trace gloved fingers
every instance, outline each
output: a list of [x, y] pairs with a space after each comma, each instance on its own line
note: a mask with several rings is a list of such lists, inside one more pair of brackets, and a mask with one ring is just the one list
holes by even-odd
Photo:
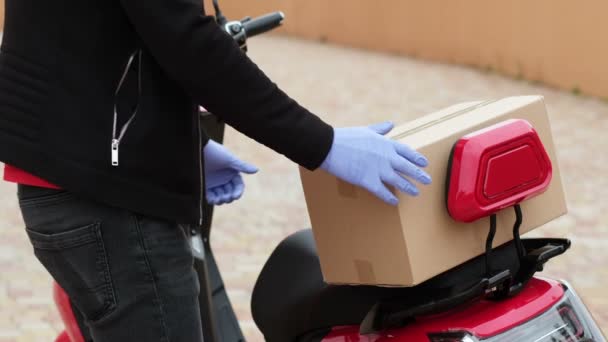
[[212, 189], [223, 185], [231, 181], [237, 174], [239, 173], [231, 168], [224, 168], [222, 169], [216, 170], [211, 173], [205, 175], [206, 179], [205, 180], [205, 184], [207, 188]]
[[393, 123], [389, 121], [385, 121], [387, 122], [384, 122], [372, 125], [369, 126], [370, 129], [379, 134], [384, 135], [391, 131], [394, 127]]
[[371, 192], [386, 203], [390, 205], [396, 206], [397, 205], [399, 201], [397, 197], [388, 189], [386, 187], [383, 183], [379, 181], [376, 185], [367, 189]]
[[219, 194], [218, 196], [218, 191], [215, 190], [217, 189], [209, 189], [207, 192], [207, 200], [209, 204], [214, 205], [220, 205], [224, 203], [221, 200]]
[[396, 150], [398, 154], [407, 159], [416, 165], [422, 167], [428, 166], [428, 161], [426, 157], [405, 144], [395, 141], [393, 143]]
[[217, 201], [216, 205], [220, 205], [225, 204], [225, 201], [223, 199], [224, 195], [224, 191], [222, 187], [220, 186], [213, 188], [212, 190], [217, 199]]
[[232, 180], [233, 190], [233, 200], [237, 200], [241, 198], [244, 192], [245, 186], [241, 176], [239, 175]]
[[382, 177], [382, 181], [388, 185], [392, 186], [396, 188], [400, 191], [409, 195], [414, 196], [418, 196], [419, 192], [418, 188], [412, 183], [400, 175], [395, 172], [392, 172]]
[[207, 190], [209, 191], [206, 191], [206, 198], [208, 203], [212, 205], [217, 205], [219, 201], [218, 197], [211, 190]]
[[246, 162], [239, 159], [235, 159], [231, 165], [236, 171], [248, 174], [253, 174], [257, 173], [259, 169], [254, 165]]
[[221, 198], [224, 203], [230, 203], [234, 200], [232, 198], [233, 188], [232, 184], [230, 182], [225, 184], [222, 186], [223, 192], [223, 196], [222, 194]]
[[391, 160], [391, 166], [398, 172], [410, 177], [420, 183], [425, 184], [430, 184], [432, 180], [430, 176], [424, 171], [415, 165], [405, 158], [398, 157]]

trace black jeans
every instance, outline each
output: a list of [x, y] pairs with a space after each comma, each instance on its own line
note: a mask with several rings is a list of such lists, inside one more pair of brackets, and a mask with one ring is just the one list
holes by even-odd
[[150, 342], [202, 342], [201, 320], [198, 303], [199, 286], [198, 279], [193, 267], [193, 257], [186, 231], [187, 227], [153, 218], [140, 216], [128, 211], [103, 205], [77, 197], [68, 192], [20, 185], [18, 189], [19, 203], [35, 255], [57, 282], [66, 292], [84, 320], [91, 336], [95, 342], [145, 341]]

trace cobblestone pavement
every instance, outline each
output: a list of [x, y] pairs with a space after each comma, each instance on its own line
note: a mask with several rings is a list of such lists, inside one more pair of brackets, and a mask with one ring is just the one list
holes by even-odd
[[[331, 123], [337, 125], [351, 125], [366, 124], [387, 119], [402, 122], [458, 102], [522, 94], [541, 94], [546, 97], [567, 190], [570, 213], [538, 230], [533, 235], [566, 236], [574, 241], [572, 250], [549, 265], [545, 274], [567, 279], [579, 291], [603, 328], [608, 328], [608, 296], [605, 291], [608, 280], [608, 223], [603, 215], [608, 212], [608, 134], [608, 104], [599, 100], [578, 96], [532, 84], [462, 67], [435, 64], [422, 61], [276, 37], [251, 40], [251, 55], [270, 76], [290, 94]], [[288, 234], [309, 225], [296, 165], [230, 129], [227, 136], [227, 145], [244, 158], [257, 164], [262, 170], [257, 176], [247, 177], [247, 193], [242, 201], [217, 211], [213, 236], [213, 244], [232, 299], [249, 341], [263, 341], [251, 318], [249, 304], [252, 286], [265, 260], [276, 244]], [[61, 326], [51, 302], [50, 280], [35, 260], [26, 239], [16, 204], [14, 185], [0, 184], [0, 341], [50, 341]]]

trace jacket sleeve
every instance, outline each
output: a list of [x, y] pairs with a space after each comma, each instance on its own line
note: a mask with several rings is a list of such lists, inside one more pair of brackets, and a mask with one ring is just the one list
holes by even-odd
[[126, 13], [146, 47], [169, 76], [177, 82], [199, 103], [239, 131], [309, 169], [315, 169], [322, 163], [329, 151], [333, 140], [333, 128], [301, 106], [282, 91], [243, 53], [233, 39], [218, 26], [213, 17], [204, 15], [201, 0], [120, 0]]

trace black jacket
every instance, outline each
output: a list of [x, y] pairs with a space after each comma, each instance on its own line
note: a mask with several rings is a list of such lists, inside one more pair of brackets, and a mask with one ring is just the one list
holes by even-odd
[[[292, 100], [264, 75], [240, 50], [230, 37], [221, 30], [212, 17], [204, 15], [200, 0], [6, 0], [6, 21], [0, 57], [0, 160], [25, 170], [79, 195], [144, 214], [186, 223], [195, 223], [201, 219], [202, 184], [200, 159], [201, 147], [207, 140], [198, 127], [197, 106], [201, 104], [239, 131], [281, 153], [306, 168], [314, 169], [323, 161], [330, 148], [333, 137], [332, 128]], [[119, 166], [110, 165], [115, 102], [118, 103], [118, 132], [137, 106], [137, 113], [119, 144]], [[137, 55], [119, 93], [115, 93], [130, 56], [141, 50], [141, 64]]]

